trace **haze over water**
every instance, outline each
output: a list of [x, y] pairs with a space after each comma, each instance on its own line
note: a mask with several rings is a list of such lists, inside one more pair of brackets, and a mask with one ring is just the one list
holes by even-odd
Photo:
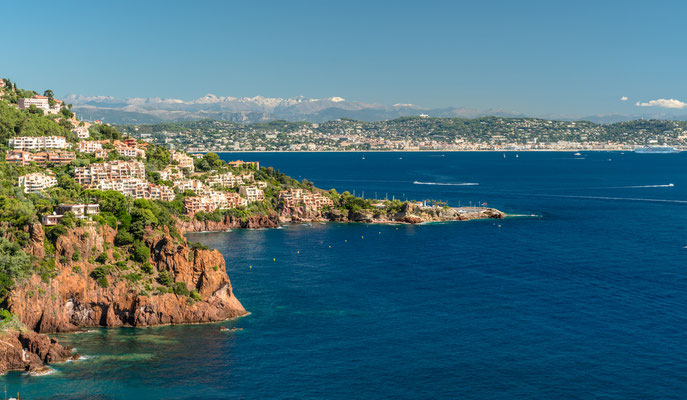
[[680, 398], [686, 391], [687, 305], [687, 177], [684, 172], [687, 154], [647, 155], [594, 152], [577, 158], [568, 153], [495, 153], [364, 153], [354, 153], [224, 154], [224, 159], [258, 160], [298, 179], [307, 178], [321, 188], [365, 192], [365, 196], [444, 200], [453, 205], [482, 202], [506, 212], [537, 217], [406, 226], [339, 224], [290, 225], [282, 229], [192, 234], [188, 238], [218, 249], [224, 254], [236, 295], [252, 315], [224, 324], [244, 329], [235, 333], [218, 332], [218, 324], [137, 329], [98, 329], [88, 333], [59, 336], [61, 342], [74, 345], [87, 360], [54, 366], [55, 373], [37, 378], [14, 372], [0, 379], [9, 391], [33, 399], [90, 399], [135, 398], [157, 399], [284, 398], [314, 399], [325, 398], [446, 398], [504, 399], [521, 398]]

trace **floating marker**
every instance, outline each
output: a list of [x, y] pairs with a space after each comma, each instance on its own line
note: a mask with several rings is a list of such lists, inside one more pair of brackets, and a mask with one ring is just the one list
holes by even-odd
[[331, 248], [331, 245], [329, 245], [329, 248]]
[[347, 243], [347, 240], [344, 241]]
[[381, 231], [378, 233], [381, 234]]
[[361, 239], [364, 239], [364, 236], [361, 236]]
[[273, 261], [276, 262], [276, 258], [273, 258]]
[[251, 269], [252, 269], [252, 265], [248, 267], [250, 268]]
[[297, 254], [301, 253], [299, 252], [301, 251], [297, 251]]

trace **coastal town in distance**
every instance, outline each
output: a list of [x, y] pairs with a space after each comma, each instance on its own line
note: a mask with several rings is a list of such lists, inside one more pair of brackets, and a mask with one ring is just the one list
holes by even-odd
[[647, 147], [670, 147], [678, 149], [687, 148], [687, 122], [670, 120], [638, 120], [606, 124], [599, 124], [586, 121], [561, 121], [529, 118], [482, 117], [473, 119], [459, 118], [439, 118], [421, 115], [385, 121], [365, 122], [342, 118], [322, 123], [275, 121], [247, 124], [214, 120], [161, 123], [149, 125], [118, 125], [122, 132], [141, 140], [193, 152], [221, 151], [232, 152], [247, 151], [493, 151], [573, 151], [584, 150], [631, 151]]

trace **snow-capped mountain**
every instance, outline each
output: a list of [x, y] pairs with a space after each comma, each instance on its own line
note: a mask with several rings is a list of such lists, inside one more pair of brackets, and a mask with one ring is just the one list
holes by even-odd
[[132, 98], [124, 99], [107, 96], [91, 96], [69, 95], [64, 100], [74, 105], [74, 110], [86, 119], [98, 119], [113, 123], [143, 123], [170, 122], [197, 119], [218, 119], [246, 123], [283, 119], [295, 121], [300, 120], [319, 122], [345, 117], [367, 121], [383, 120], [423, 114], [448, 117], [474, 117], [485, 115], [520, 116], [520, 114], [503, 110], [480, 110], [464, 108], [428, 109], [412, 104], [396, 104], [390, 106], [352, 101], [339, 97], [316, 99], [301, 97], [286, 98], [217, 96], [212, 93], [196, 99], [188, 100], [164, 98]]

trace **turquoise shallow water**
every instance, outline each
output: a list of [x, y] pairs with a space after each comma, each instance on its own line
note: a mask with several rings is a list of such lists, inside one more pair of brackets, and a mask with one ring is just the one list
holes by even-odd
[[[312, 180], [320, 187], [365, 192], [365, 197], [438, 198], [453, 204], [484, 202], [508, 212], [539, 215], [534, 217], [411, 226], [380, 226], [360, 224], [289, 225], [282, 229], [193, 234], [188, 237], [223, 251], [236, 294], [252, 315], [224, 324], [244, 328], [236, 333], [219, 332], [218, 325], [99, 330], [59, 338], [77, 347], [87, 360], [54, 366], [54, 374], [37, 378], [14, 372], [1, 379], [10, 392], [34, 399], [401, 398], [460, 398], [491, 399], [532, 398], [682, 398], [687, 391], [687, 335], [683, 328], [687, 319], [687, 228], [687, 198], [686, 155], [645, 155], [589, 152], [581, 161], [566, 153], [509, 153], [504, 160], [502, 153], [370, 153], [350, 154], [241, 154], [222, 157], [258, 160], [296, 177]], [[416, 181], [443, 185], [420, 185]]]

